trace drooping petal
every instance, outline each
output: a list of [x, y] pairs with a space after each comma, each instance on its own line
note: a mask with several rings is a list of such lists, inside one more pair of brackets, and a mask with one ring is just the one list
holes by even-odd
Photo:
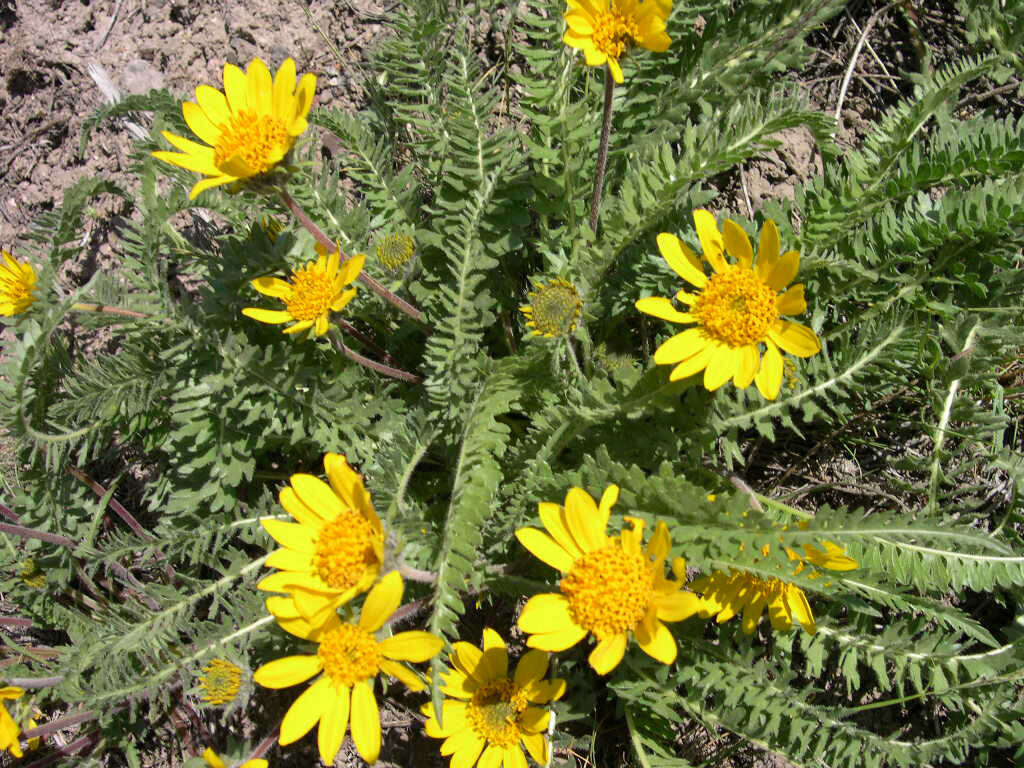
[[600, 640], [587, 658], [591, 666], [599, 675], [608, 674], [622, 661], [627, 645], [627, 635], [623, 632]]
[[203, 756], [204, 759], [211, 768], [226, 768], [225, 764], [218, 754], [211, 748], [207, 747], [204, 751]]
[[737, 373], [741, 360], [741, 348], [734, 348], [724, 344], [720, 344], [714, 350], [704, 371], [704, 387], [709, 391], [714, 391], [723, 385]]
[[697, 288], [704, 288], [708, 280], [705, 274], [700, 260], [694, 252], [679, 238], [675, 235], [670, 233], [660, 233], [657, 237], [657, 243], [661, 254], [671, 268], [683, 279]]
[[708, 346], [709, 339], [702, 329], [697, 327], [687, 329], [665, 341], [654, 353], [654, 362], [659, 365], [679, 363], [699, 353]]
[[716, 347], [710, 343], [707, 344], [690, 357], [681, 361], [672, 371], [670, 375], [670, 381], [678, 381], [692, 376], [706, 368]]
[[225, 175], [221, 175], [211, 178], [205, 178], [198, 181], [191, 189], [189, 195], [189, 200], [194, 200], [198, 195], [207, 190], [212, 188], [237, 181], [236, 177]]
[[253, 678], [256, 683], [264, 687], [275, 689], [290, 687], [305, 682], [324, 669], [322, 659], [316, 655], [294, 655], [273, 660], [265, 664], [254, 672]]
[[289, 131], [292, 136], [302, 134], [308, 127], [307, 116], [312, 106], [316, 85], [316, 77], [311, 73], [306, 73], [301, 78], [296, 89], [294, 105], [295, 112]]
[[619, 497], [620, 487], [614, 484], [610, 484], [604, 491], [600, 500], [598, 511], [601, 518], [601, 529], [606, 530], [612, 507], [616, 504]]
[[401, 603], [404, 588], [404, 584], [400, 574], [397, 570], [386, 574], [370, 591], [364, 603], [358, 624], [363, 629], [370, 633], [377, 632], [397, 609]]
[[524, 528], [516, 531], [515, 536], [523, 546], [541, 561], [566, 574], [572, 567], [574, 560], [572, 556], [552, 538], [542, 531], [532, 528]]
[[380, 750], [381, 736], [379, 710], [371, 687], [365, 680], [355, 684], [352, 691], [351, 720], [351, 727], [352, 737], [359, 753], [366, 762], [372, 764], [378, 759]]
[[781, 387], [783, 372], [783, 365], [782, 358], [777, 346], [769, 341], [766, 345], [767, 349], [762, 359], [760, 368], [755, 377], [755, 382], [760, 393], [766, 400], [773, 400], [777, 398]]
[[318, 749], [324, 765], [333, 765], [337, 754], [341, 747], [348, 725], [351, 696], [349, 688], [342, 686], [338, 692], [335, 704], [324, 709], [320, 721], [317, 737]]
[[275, 277], [260, 277], [251, 281], [251, 285], [259, 292], [270, 297], [286, 300], [291, 299], [293, 291], [292, 285], [285, 281]]
[[622, 84], [624, 81], [622, 70], [618, 60], [614, 58], [609, 57], [607, 61], [608, 67], [616, 84]]
[[425, 690], [427, 686], [417, 673], [400, 663], [386, 659], [381, 661], [380, 666], [381, 671], [395, 678], [401, 682], [410, 690], [414, 692]]
[[781, 319], [769, 332], [769, 338], [785, 351], [798, 357], [804, 358], [812, 356], [821, 351], [820, 341], [815, 333], [810, 329], [798, 323]]
[[340, 312], [346, 307], [357, 294], [357, 290], [355, 288], [351, 288], [339, 294], [332, 302], [330, 306], [330, 309], [335, 312]]
[[283, 330], [283, 332], [287, 334], [296, 334], [307, 330], [313, 326], [313, 320], [304, 320], [295, 323], [295, 324]]
[[356, 254], [347, 259], [341, 269], [339, 275], [340, 282], [344, 285], [352, 283], [359, 275], [364, 267], [367, 256], [364, 254]]
[[816, 626], [810, 606], [805, 594], [801, 588], [789, 584], [786, 593], [786, 598], [788, 606], [793, 617], [797, 619], [807, 633], [812, 635], [816, 634]]
[[654, 601], [657, 618], [670, 622], [682, 621], [699, 612], [704, 606], [704, 602], [701, 597], [693, 593], [679, 591], [668, 595], [655, 596]]
[[742, 266], [748, 269], [752, 267], [753, 261], [753, 251], [751, 243], [745, 231], [733, 220], [728, 219], [723, 222], [723, 238], [725, 246], [728, 252], [735, 257]]
[[[156, 158], [190, 171], [210, 176], [216, 176], [221, 173], [213, 163], [213, 151], [208, 148], [206, 152], [180, 153], [165, 151], [159, 151], [151, 153]], [[179, 139], [175, 143], [182, 143], [187, 140]], [[174, 135], [164, 131], [165, 137]]]
[[544, 734], [537, 733], [535, 734], [522, 734], [522, 742], [526, 747], [534, 761], [543, 766], [548, 765], [550, 758], [550, 753], [549, 746]]

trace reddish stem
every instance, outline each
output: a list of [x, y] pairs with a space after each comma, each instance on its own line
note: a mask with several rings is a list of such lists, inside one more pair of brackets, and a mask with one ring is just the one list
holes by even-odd
[[346, 345], [337, 329], [331, 328], [331, 338], [337, 349], [350, 359], [368, 368], [393, 378], [413, 383], [421, 383], [423, 378], [407, 372], [372, 360], [357, 353]]
[[[100, 735], [98, 731], [91, 731], [91, 732], [66, 745], [61, 746], [55, 745], [55, 751], [39, 760], [29, 764], [26, 768], [44, 768], [58, 761], [63, 757], [77, 753], [86, 747], [93, 748], [100, 741]], [[21, 735], [24, 739], [25, 732]]]

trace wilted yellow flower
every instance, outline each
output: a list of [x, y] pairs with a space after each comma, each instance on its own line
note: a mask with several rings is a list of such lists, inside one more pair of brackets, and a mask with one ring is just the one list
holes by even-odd
[[613, 484], [605, 490], [599, 506], [583, 488], [571, 488], [563, 506], [542, 501], [538, 511], [548, 533], [530, 527], [516, 531], [516, 538], [535, 556], [563, 573], [559, 594], [539, 594], [530, 599], [519, 617], [518, 626], [530, 635], [527, 646], [548, 651], [564, 651], [592, 633], [597, 643], [588, 661], [599, 674], [607, 674], [622, 660], [630, 634], [649, 656], [667, 665], [675, 661], [677, 650], [675, 640], [663, 622], [679, 622], [696, 613], [703, 603], [697, 595], [681, 591], [685, 580], [685, 560], [677, 557], [671, 565], [675, 580], [666, 579], [663, 567], [672, 545], [666, 524], [659, 523], [644, 552], [642, 545], [644, 521], [628, 516], [624, 518], [632, 528], [612, 537], [605, 533], [611, 510], [618, 498], [619, 488]]
[[37, 279], [35, 271], [28, 261], [20, 262], [12, 257], [7, 251], [0, 251], [4, 262], [0, 266], [0, 316], [12, 316], [25, 312], [35, 300], [33, 293]]
[[293, 272], [289, 282], [273, 277], [262, 277], [252, 281], [253, 287], [262, 294], [279, 299], [285, 303], [286, 310], [270, 310], [259, 308], [246, 308], [241, 311], [244, 315], [261, 322], [271, 324], [280, 324], [295, 321], [283, 332], [289, 334], [297, 333], [311, 328], [316, 336], [321, 336], [328, 331], [330, 313], [341, 311], [356, 295], [356, 287], [345, 288], [356, 280], [362, 270], [366, 257], [363, 253], [355, 255], [340, 263], [340, 248], [327, 256], [325, 248], [317, 244], [316, 249], [319, 255], [317, 262], [311, 262]]
[[[208, 747], [204, 752], [203, 757], [207, 764], [211, 768], [229, 768], [218, 754]], [[241, 764], [236, 768], [268, 768], [268, 761], [264, 759], [252, 759]]]
[[199, 686], [203, 691], [202, 700], [211, 704], [222, 705], [233, 701], [241, 688], [243, 673], [242, 669], [228, 660], [218, 658], [210, 661], [203, 669], [203, 673], [199, 678]]
[[[669, 378], [676, 381], [704, 371], [703, 384], [711, 392], [732, 379], [736, 387], [745, 388], [754, 382], [765, 399], [777, 398], [783, 379], [783, 361], [780, 349], [798, 357], [810, 357], [822, 349], [814, 331], [798, 323], [782, 319], [783, 315], [799, 315], [807, 309], [803, 284], [796, 284], [779, 294], [796, 276], [801, 255], [791, 250], [780, 257], [780, 241], [775, 223], [768, 219], [762, 228], [756, 265], [750, 240], [737, 223], [727, 219], [720, 233], [712, 213], [697, 209], [693, 215], [706, 260], [712, 265], [713, 275], [706, 276], [701, 259], [675, 235], [662, 232], [657, 239], [659, 249], [669, 266], [686, 281], [700, 290], [696, 295], [680, 290], [674, 298], [689, 308], [685, 313], [676, 309], [668, 297], [644, 297], [635, 303], [639, 311], [675, 323], [697, 323], [666, 341], [654, 353], [655, 364], [675, 366]], [[726, 261], [725, 250], [737, 259], [736, 265]], [[760, 348], [763, 343], [766, 351], [762, 359]]]
[[206, 145], [163, 131], [163, 136], [181, 152], [160, 151], [152, 153], [157, 158], [208, 177], [196, 183], [190, 193], [190, 200], [209, 188], [267, 174], [288, 155], [297, 137], [308, 129], [307, 117], [312, 104], [316, 83], [315, 75], [307, 73], [296, 83], [296, 63], [290, 58], [285, 60], [273, 78], [266, 64], [258, 58], [251, 61], [246, 72], [227, 62], [224, 71], [224, 93], [206, 84], [196, 88], [196, 102], [183, 102], [183, 116], [190, 129]]
[[412, 258], [415, 252], [415, 242], [412, 237], [402, 234], [390, 234], [383, 238], [377, 246], [377, 257], [385, 268], [390, 272], [396, 272], [404, 267]]
[[[708, 577], [695, 580], [690, 587], [703, 596], [705, 602], [699, 613], [705, 618], [715, 615], [717, 623], [724, 623], [738, 614], [743, 613], [742, 628], [746, 634], [752, 634], [767, 607], [773, 630], [784, 631], [791, 629], [794, 618], [810, 634], [816, 634], [816, 625], [806, 594], [799, 586], [777, 578], [762, 578], [743, 570], [731, 569], [729, 574], [717, 570]], [[788, 546], [785, 551], [789, 560], [798, 562], [793, 574], [802, 573], [809, 561], [814, 567], [838, 571], [852, 570], [858, 567], [857, 561], [847, 555], [843, 549], [829, 541], [822, 541], [820, 549], [812, 544], [803, 545], [803, 556]], [[761, 548], [762, 555], [766, 557], [770, 554], [770, 543]], [[820, 571], [811, 571], [809, 578], [816, 578], [822, 575]]]
[[666, 33], [666, 22], [671, 10], [671, 0], [569, 0], [565, 17], [568, 27], [562, 40], [571, 47], [583, 51], [587, 66], [602, 66], [607, 64], [616, 83], [623, 84], [623, 75], [619, 61], [634, 44], [651, 51], [665, 52], [672, 41]]
[[[7, 750], [15, 757], [21, 758], [23, 754], [19, 738], [21, 730], [8, 711], [3, 703], [0, 703], [0, 750]], [[12, 686], [0, 687], [0, 701], [20, 698], [25, 692], [23, 688]]]
[[278, 689], [297, 685], [320, 675], [292, 704], [281, 723], [279, 741], [282, 746], [297, 741], [318, 724], [318, 747], [323, 763], [332, 766], [351, 720], [352, 738], [364, 761], [373, 764], [379, 756], [381, 737], [379, 711], [373, 690], [374, 679], [382, 672], [396, 678], [416, 692], [427, 687], [416, 674], [399, 662], [424, 662], [436, 655], [444, 645], [441, 639], [424, 631], [404, 631], [379, 641], [374, 635], [390, 618], [400, 605], [404, 588], [400, 573], [392, 570], [367, 595], [357, 623], [342, 622], [335, 613], [321, 626], [313, 627], [289, 601], [278, 601], [275, 613], [283, 629], [303, 639], [319, 645], [316, 655], [295, 655], [274, 660], [260, 667], [254, 674], [255, 681], [264, 687]]
[[452, 767], [470, 768], [479, 762], [479, 766], [526, 766], [523, 745], [538, 764], [544, 766], [550, 762], [550, 747], [546, 735], [552, 715], [550, 711], [540, 706], [560, 698], [565, 692], [566, 682], [562, 679], [543, 680], [548, 668], [548, 654], [537, 650], [528, 651], [520, 658], [513, 675], [509, 675], [509, 659], [505, 642], [493, 629], [485, 628], [482, 650], [466, 642], [456, 642], [448, 659], [453, 670], [442, 676], [442, 691], [452, 697], [442, 702], [442, 725], [438, 722], [432, 703], [425, 703], [420, 711], [428, 717], [425, 727], [428, 736], [445, 739], [440, 749], [442, 755], [451, 755]]
[[572, 283], [560, 278], [536, 283], [536, 290], [528, 293], [530, 303], [519, 307], [522, 314], [527, 317], [527, 326], [532, 329], [533, 335], [550, 337], [567, 336], [575, 331], [582, 309], [582, 301], [576, 288]]
[[[260, 590], [288, 593], [305, 619], [313, 625], [322, 624], [338, 607], [369, 588], [377, 578], [384, 556], [384, 532], [361, 476], [351, 468], [343, 456], [329, 452], [323, 460], [329, 483], [307, 474], [295, 474], [280, 494], [280, 503], [297, 522], [293, 523], [275, 519], [262, 519], [263, 528], [283, 547], [269, 555], [266, 565], [281, 570], [263, 579], [258, 585]], [[271, 598], [267, 606], [272, 606], [283, 598]]]

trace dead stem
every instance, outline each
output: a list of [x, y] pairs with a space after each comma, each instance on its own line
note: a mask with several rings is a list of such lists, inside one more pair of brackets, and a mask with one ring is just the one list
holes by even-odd
[[599, 211], [602, 194], [610, 137], [614, 87], [615, 83], [610, 69], [605, 67], [605, 76], [604, 105], [599, 148], [590, 215], [590, 228], [596, 235], [597, 231]]

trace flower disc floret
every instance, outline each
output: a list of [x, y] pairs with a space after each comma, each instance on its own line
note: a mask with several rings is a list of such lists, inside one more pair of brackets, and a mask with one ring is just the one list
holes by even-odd
[[359, 682], [374, 677], [378, 674], [382, 657], [378, 644], [372, 635], [357, 625], [342, 623], [333, 629], [324, 633], [320, 640], [318, 654], [323, 662], [324, 673], [335, 683], [340, 686], [352, 686]]
[[637, 22], [614, 9], [597, 15], [593, 35], [594, 46], [601, 52], [611, 59], [618, 59], [622, 57], [626, 50], [628, 44], [632, 43], [640, 36]]
[[676, 557], [672, 562], [673, 580], [665, 576], [665, 563], [672, 545], [666, 524], [659, 523], [644, 549], [643, 540], [644, 521], [634, 517], [624, 518], [629, 527], [616, 536], [609, 536], [605, 531], [620, 489], [614, 484], [606, 489], [599, 504], [582, 488], [571, 488], [563, 506], [542, 502], [538, 512], [547, 532], [527, 527], [515, 532], [519, 542], [538, 558], [563, 573], [558, 594], [542, 594], [531, 597], [518, 619], [519, 628], [530, 635], [527, 646], [546, 651], [563, 651], [592, 634], [597, 643], [587, 660], [599, 674], [607, 674], [621, 661], [631, 637], [645, 653], [664, 664], [672, 663], [678, 654], [674, 638], [664, 623], [682, 621], [697, 612], [702, 606], [699, 596], [682, 590], [685, 579], [685, 560]]
[[536, 284], [536, 290], [529, 293], [530, 303], [519, 308], [527, 318], [527, 326], [531, 328], [534, 335], [550, 337], [567, 336], [576, 330], [578, 320], [582, 312], [582, 301], [576, 288], [572, 283], [560, 278]]
[[199, 679], [199, 685], [203, 692], [202, 699], [208, 703], [216, 705], [228, 704], [234, 700], [241, 688], [243, 672], [241, 668], [226, 659], [212, 659], [203, 669], [203, 673]]
[[491, 682], [483, 686], [474, 694], [467, 707], [466, 715], [472, 729], [480, 736], [492, 744], [504, 748], [518, 744], [522, 736], [518, 723], [519, 717], [528, 705], [528, 699], [524, 691], [511, 680], [503, 678]]
[[377, 248], [377, 257], [389, 272], [396, 272], [407, 264], [412, 258], [415, 252], [415, 242], [411, 236], [400, 234], [393, 234], [385, 236]]
[[354, 586], [365, 571], [376, 564], [377, 558], [372, 543], [377, 534], [369, 520], [350, 509], [345, 509], [338, 518], [324, 525], [318, 535], [312, 560], [316, 571], [325, 584], [335, 589], [346, 590]]
[[295, 271], [290, 281], [292, 285], [291, 295], [286, 302], [287, 310], [296, 321], [313, 321], [322, 315], [328, 314], [336, 294], [334, 280], [325, 270], [317, 269], [316, 263], [312, 263]]
[[572, 568], [560, 583], [561, 592], [568, 598], [570, 615], [575, 623], [590, 632], [599, 640], [631, 630], [639, 624], [648, 612], [654, 593], [654, 572], [651, 561], [640, 553], [628, 553], [623, 550], [621, 540], [612, 540], [610, 544], [596, 551], [585, 554], [573, 564]]
[[257, 174], [266, 173], [290, 149], [292, 141], [284, 121], [274, 115], [261, 115], [251, 110], [244, 110], [232, 116], [227, 124], [222, 126], [221, 134], [214, 148], [214, 165], [221, 167], [234, 157], [239, 157]]
[[692, 309], [692, 314], [711, 337], [733, 348], [743, 347], [762, 340], [779, 315], [776, 306], [776, 293], [750, 269], [740, 266], [731, 266], [721, 273], [713, 275]]

